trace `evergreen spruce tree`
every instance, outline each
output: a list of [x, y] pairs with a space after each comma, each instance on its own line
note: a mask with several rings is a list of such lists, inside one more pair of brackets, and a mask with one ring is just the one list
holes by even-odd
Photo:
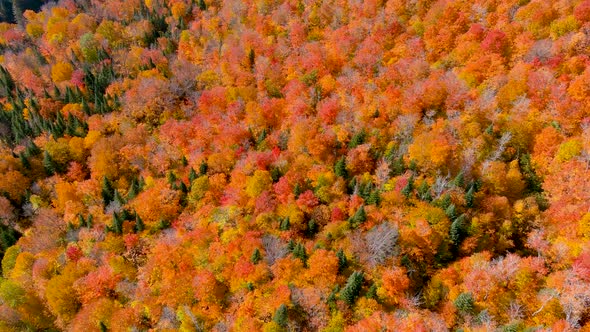
[[82, 102], [82, 109], [83, 113], [89, 116], [92, 115], [92, 111], [85, 99], [83, 97]]
[[406, 185], [402, 190], [402, 194], [407, 198], [409, 198], [413, 191], [414, 187], [414, 175], [412, 174], [409, 179], [407, 184]]
[[365, 222], [367, 217], [365, 212], [364, 205], [362, 205], [355, 213], [353, 216], [348, 219], [349, 225], [350, 223], [351, 228], [356, 228], [361, 224]]
[[105, 176], [103, 179], [102, 184], [101, 193], [103, 200], [103, 202], [105, 206], [109, 204], [114, 198], [114, 190], [111, 183], [109, 179]]
[[288, 321], [288, 317], [287, 306], [283, 304], [281, 304], [274, 314], [273, 321], [278, 325], [281, 327], [286, 328], [287, 326]]
[[56, 172], [56, 164], [50, 154], [46, 151], [44, 152], [43, 165], [46, 173], [50, 176], [55, 174]]
[[113, 212], [113, 222], [111, 230], [116, 234], [122, 234], [122, 230], [123, 220], [116, 212]]
[[421, 200], [429, 202], [433, 199], [432, 198], [430, 191], [430, 188], [427, 182], [423, 180], [419, 188], [418, 189], [418, 194]]
[[248, 57], [249, 59], [249, 64], [250, 70], [253, 70], [255, 65], [255, 53], [254, 49], [251, 48], [249, 51]]
[[287, 249], [291, 252], [293, 252], [295, 247], [295, 241], [294, 243], [293, 239], [290, 239], [288, 243], [287, 244]]
[[273, 167], [272, 169], [271, 167], [270, 174], [273, 181], [273, 183], [275, 183], [279, 181], [281, 177], [282, 176], [281, 171], [278, 167]]
[[452, 222], [449, 233], [450, 240], [456, 245], [458, 245], [465, 232], [466, 225], [465, 224], [465, 215], [461, 215]]
[[121, 206], [123, 206], [125, 204], [125, 200], [122, 197], [117, 189], [114, 189], [113, 200], [115, 202]]
[[451, 203], [445, 211], [445, 213], [450, 219], [454, 219], [456, 216], [456, 205]]
[[475, 307], [475, 302], [471, 293], [464, 293], [466, 292], [459, 294], [453, 303], [457, 309], [461, 312], [466, 313], [472, 313]]
[[189, 192], [189, 190], [185, 183], [181, 181], [180, 184], [179, 188], [182, 192], [183, 193], [185, 194]]
[[167, 180], [170, 185], [171, 186], [175, 186], [176, 182], [176, 178], [177, 179], [174, 173], [170, 170], [167, 175]]
[[258, 248], [256, 248], [253, 252], [250, 259], [253, 264], [258, 264], [260, 261], [262, 257], [260, 252]]
[[405, 164], [402, 156], [393, 159], [389, 167], [390, 169], [390, 175], [393, 176], [398, 176], [404, 173], [405, 169], [406, 169]]
[[336, 255], [337, 255], [338, 261], [338, 268], [339, 272], [342, 272], [348, 265], [348, 261], [346, 256], [343, 250], [341, 249], [339, 249]]
[[39, 147], [32, 141], [31, 141], [29, 145], [28, 144], [25, 150], [25, 152], [27, 157], [34, 156], [40, 153], [41, 151]]
[[78, 216], [78, 219], [80, 227], [86, 227], [86, 222], [84, 218], [80, 213]]
[[195, 170], [191, 167], [189, 174], [189, 182], [192, 186], [193, 181], [197, 178], [197, 174]]
[[473, 185], [470, 188], [465, 195], [466, 206], [471, 209], [474, 205], [475, 194]]
[[346, 165], [345, 158], [343, 155], [336, 163], [334, 167], [334, 171], [336, 175], [343, 178], [347, 178], [348, 174], [346, 169]]
[[312, 236], [317, 233], [319, 227], [317, 223], [314, 219], [310, 219], [308, 223], [308, 225], [307, 232], [309, 236]]
[[458, 187], [462, 187], [465, 185], [464, 180], [464, 174], [462, 170], [455, 178], [453, 181], [454, 185]]
[[208, 164], [204, 161], [202, 161], [199, 167], [199, 175], [201, 176], [206, 175], [208, 168]]
[[349, 143], [349, 148], [354, 148], [364, 143], [367, 135], [364, 129], [362, 129], [359, 133], [355, 134], [351, 139]]
[[136, 197], [139, 193], [139, 184], [136, 178], [133, 178], [130, 185], [129, 189], [127, 193], [127, 199], [130, 200]]
[[340, 293], [340, 298], [344, 301], [351, 306], [353, 305], [360, 293], [361, 288], [364, 277], [363, 273], [358, 271], [354, 271], [348, 279], [346, 284]]
[[286, 217], [281, 219], [279, 225], [279, 229], [282, 231], [286, 231], [290, 229], [290, 218], [288, 217]]
[[377, 297], [377, 286], [374, 282], [369, 289], [368, 289], [366, 294], [365, 297], [371, 299], [376, 299]]
[[437, 205], [443, 209], [446, 210], [452, 203], [450, 195], [447, 193], [436, 203], [438, 203]]
[[369, 196], [366, 201], [367, 204], [372, 205], [379, 205], [379, 204], [381, 200], [380, 194], [378, 189], [372, 190]]
[[305, 267], [306, 265], [308, 256], [305, 248], [301, 243], [299, 243], [294, 247], [293, 252], [293, 256], [302, 260], [302, 261]]
[[298, 183], [297, 183], [294, 188], [293, 191], [294, 194], [297, 199], [298, 197], [303, 191], [303, 189], [302, 189], [300, 184]]
[[135, 231], [138, 232], [142, 232], [145, 228], [144, 222], [143, 221], [140, 216], [136, 213], [135, 214]]
[[31, 166], [29, 161], [27, 157], [26, 158], [25, 153], [21, 152], [19, 154], [19, 158], [22, 165], [25, 169], [30, 169]]

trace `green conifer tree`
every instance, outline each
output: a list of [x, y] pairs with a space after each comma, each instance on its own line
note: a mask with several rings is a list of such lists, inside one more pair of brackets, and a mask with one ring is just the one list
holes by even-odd
[[348, 279], [346, 284], [340, 293], [340, 298], [344, 301], [351, 306], [353, 305], [360, 293], [360, 292], [364, 278], [363, 272], [355, 271], [351, 275]]

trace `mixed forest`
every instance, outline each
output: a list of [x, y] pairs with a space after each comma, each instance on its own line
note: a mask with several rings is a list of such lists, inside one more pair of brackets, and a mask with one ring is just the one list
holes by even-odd
[[590, 0], [58, 0], [35, 10], [14, 10], [14, 23], [0, 22], [0, 331], [352, 331], [590, 331]]

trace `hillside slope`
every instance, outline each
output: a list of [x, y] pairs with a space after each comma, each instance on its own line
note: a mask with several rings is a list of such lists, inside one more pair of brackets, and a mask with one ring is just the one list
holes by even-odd
[[421, 331], [545, 331], [590, 330], [590, 1], [510, 0], [437, 1], [205, 0], [62, 0], [25, 13], [22, 26], [0, 22], [0, 252], [3, 261], [0, 282], [0, 331]]

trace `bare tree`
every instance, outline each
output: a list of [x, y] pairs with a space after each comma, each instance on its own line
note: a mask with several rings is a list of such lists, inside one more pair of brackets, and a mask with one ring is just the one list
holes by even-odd
[[392, 224], [388, 222], [383, 222], [372, 229], [366, 234], [365, 239], [369, 255], [369, 263], [374, 266], [382, 263], [389, 257], [395, 254], [396, 250], [396, 245], [399, 235], [397, 227], [392, 226]]
[[288, 250], [284, 242], [275, 236], [271, 235], [266, 235], [262, 238], [262, 242], [265, 252], [265, 258], [269, 266], [273, 265], [276, 260], [281, 258], [287, 255]]
[[434, 195], [433, 198], [435, 199], [440, 197], [446, 190], [450, 188], [451, 184], [450, 175], [443, 176], [439, 175], [438, 175], [435, 180], [435, 181], [432, 186], [431, 189]]

